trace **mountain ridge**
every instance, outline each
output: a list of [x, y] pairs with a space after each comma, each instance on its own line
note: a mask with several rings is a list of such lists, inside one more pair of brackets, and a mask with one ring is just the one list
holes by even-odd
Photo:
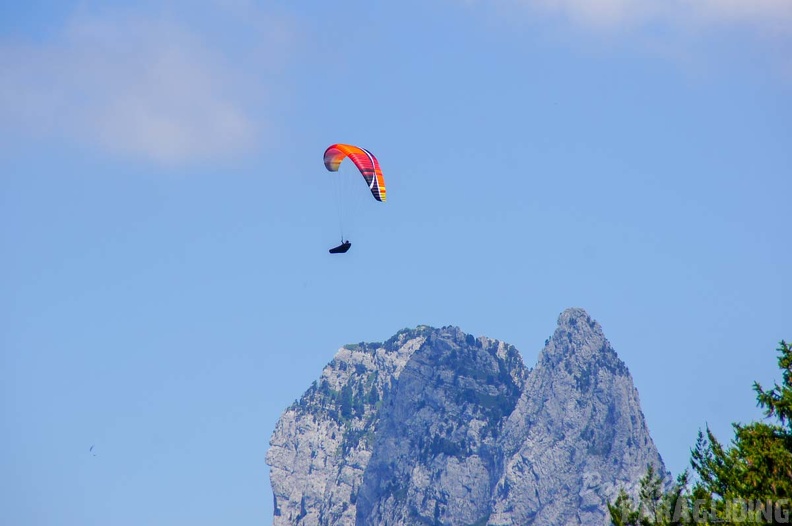
[[608, 503], [621, 486], [634, 493], [648, 463], [665, 473], [663, 462], [651, 439], [629, 371], [605, 337], [600, 325], [583, 310], [574, 308], [561, 312], [556, 330], [546, 342], [533, 369], [526, 367], [517, 348], [486, 336], [475, 337], [454, 326], [405, 328], [384, 342], [351, 344], [342, 347], [303, 396], [285, 411], [277, 423], [267, 454], [274, 501], [273, 525], [464, 524], [492, 525], [519, 524], [606, 524]]

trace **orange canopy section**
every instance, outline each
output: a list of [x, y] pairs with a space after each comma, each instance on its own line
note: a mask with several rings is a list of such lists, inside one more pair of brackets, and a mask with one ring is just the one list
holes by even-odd
[[344, 158], [349, 157], [350, 159], [362, 174], [374, 198], [381, 202], [386, 202], [386, 189], [382, 172], [377, 159], [372, 153], [365, 149], [353, 145], [341, 144], [334, 144], [327, 148], [324, 154], [324, 164], [329, 171], [338, 171], [340, 165]]

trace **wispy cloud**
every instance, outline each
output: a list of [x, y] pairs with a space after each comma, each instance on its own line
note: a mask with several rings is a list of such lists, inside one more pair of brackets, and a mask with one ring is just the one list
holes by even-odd
[[539, 11], [548, 12], [561, 15], [576, 23], [601, 28], [612, 27], [634, 23], [639, 20], [647, 17], [650, 6], [644, 3], [628, 0], [598, 0], [593, 1], [577, 0], [537, 0], [525, 3]]
[[[267, 91], [261, 74], [283, 51], [282, 46], [269, 50], [260, 47], [240, 57], [235, 47], [171, 19], [139, 13], [117, 12], [113, 13], [75, 15], [46, 43], [0, 43], [0, 126], [6, 134], [52, 136], [100, 147], [109, 152], [165, 164], [180, 164], [241, 154], [255, 146], [266, 125], [261, 111]], [[241, 24], [255, 24], [254, 18], [231, 17]], [[258, 31], [267, 25], [262, 23], [251, 30]], [[268, 38], [257, 38], [263, 45]]]
[[743, 26], [753, 26], [763, 30], [771, 28], [792, 33], [792, 0], [516, 0], [517, 2], [542, 11], [560, 14], [577, 23], [601, 29], [615, 29], [638, 26], [645, 24], [664, 23], [679, 26], [691, 27], [696, 26], [700, 27], [726, 23]]
[[763, 26], [771, 26], [792, 34], [792, 0], [678, 0], [675, 7], [678, 16], [692, 11], [698, 19], [704, 21], [726, 21], [738, 24], [759, 24]]
[[792, 0], [456, 0], [480, 8], [490, 8], [508, 16], [510, 23], [528, 22], [532, 28], [542, 30], [554, 40], [567, 39], [574, 45], [582, 40], [587, 46], [594, 41], [594, 49], [603, 49], [596, 44], [604, 42], [607, 48], [621, 45], [675, 62], [690, 73], [696, 75], [722, 67], [747, 66], [755, 71], [764, 71], [784, 83], [792, 78], [790, 58], [792, 54]]

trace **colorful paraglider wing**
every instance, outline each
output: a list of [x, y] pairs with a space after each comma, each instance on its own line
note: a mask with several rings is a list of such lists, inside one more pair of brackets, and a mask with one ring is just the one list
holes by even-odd
[[349, 157], [362, 174], [374, 198], [382, 202], [386, 202], [386, 190], [383, 175], [379, 164], [375, 156], [367, 150], [356, 146], [344, 144], [334, 144], [327, 148], [324, 154], [324, 164], [329, 171], [338, 171], [340, 165], [344, 158]]

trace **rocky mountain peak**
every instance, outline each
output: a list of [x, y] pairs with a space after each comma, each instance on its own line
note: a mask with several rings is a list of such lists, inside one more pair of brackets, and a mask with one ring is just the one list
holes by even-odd
[[556, 364], [561, 360], [573, 358], [579, 361], [586, 360], [607, 347], [607, 341], [599, 323], [590, 317], [583, 309], [571, 308], [566, 310], [559, 315], [557, 326], [552, 336], [545, 343], [545, 347], [539, 357], [540, 363], [546, 361], [550, 364]]
[[[521, 392], [524, 366], [516, 350], [497, 341], [477, 339], [455, 327], [445, 327], [431, 333], [424, 344], [412, 355], [380, 412], [379, 431], [357, 500], [356, 524], [421, 524], [429, 520], [445, 524], [471, 523], [489, 515], [489, 499], [502, 460], [497, 443], [505, 419], [512, 412]], [[399, 503], [393, 503], [393, 495], [399, 495]]]
[[560, 314], [558, 326], [540, 354], [538, 366], [529, 371], [515, 347], [487, 337], [473, 337], [456, 327], [404, 329], [385, 342], [344, 345], [305, 394], [281, 416], [267, 452], [275, 503], [274, 525], [332, 525], [473, 524], [477, 525], [526, 524], [540, 525], [605, 523], [607, 500], [614, 497], [619, 486], [634, 488], [649, 462], [663, 471], [662, 462], [649, 435], [629, 372], [605, 338], [600, 325], [581, 309], [569, 309]]

